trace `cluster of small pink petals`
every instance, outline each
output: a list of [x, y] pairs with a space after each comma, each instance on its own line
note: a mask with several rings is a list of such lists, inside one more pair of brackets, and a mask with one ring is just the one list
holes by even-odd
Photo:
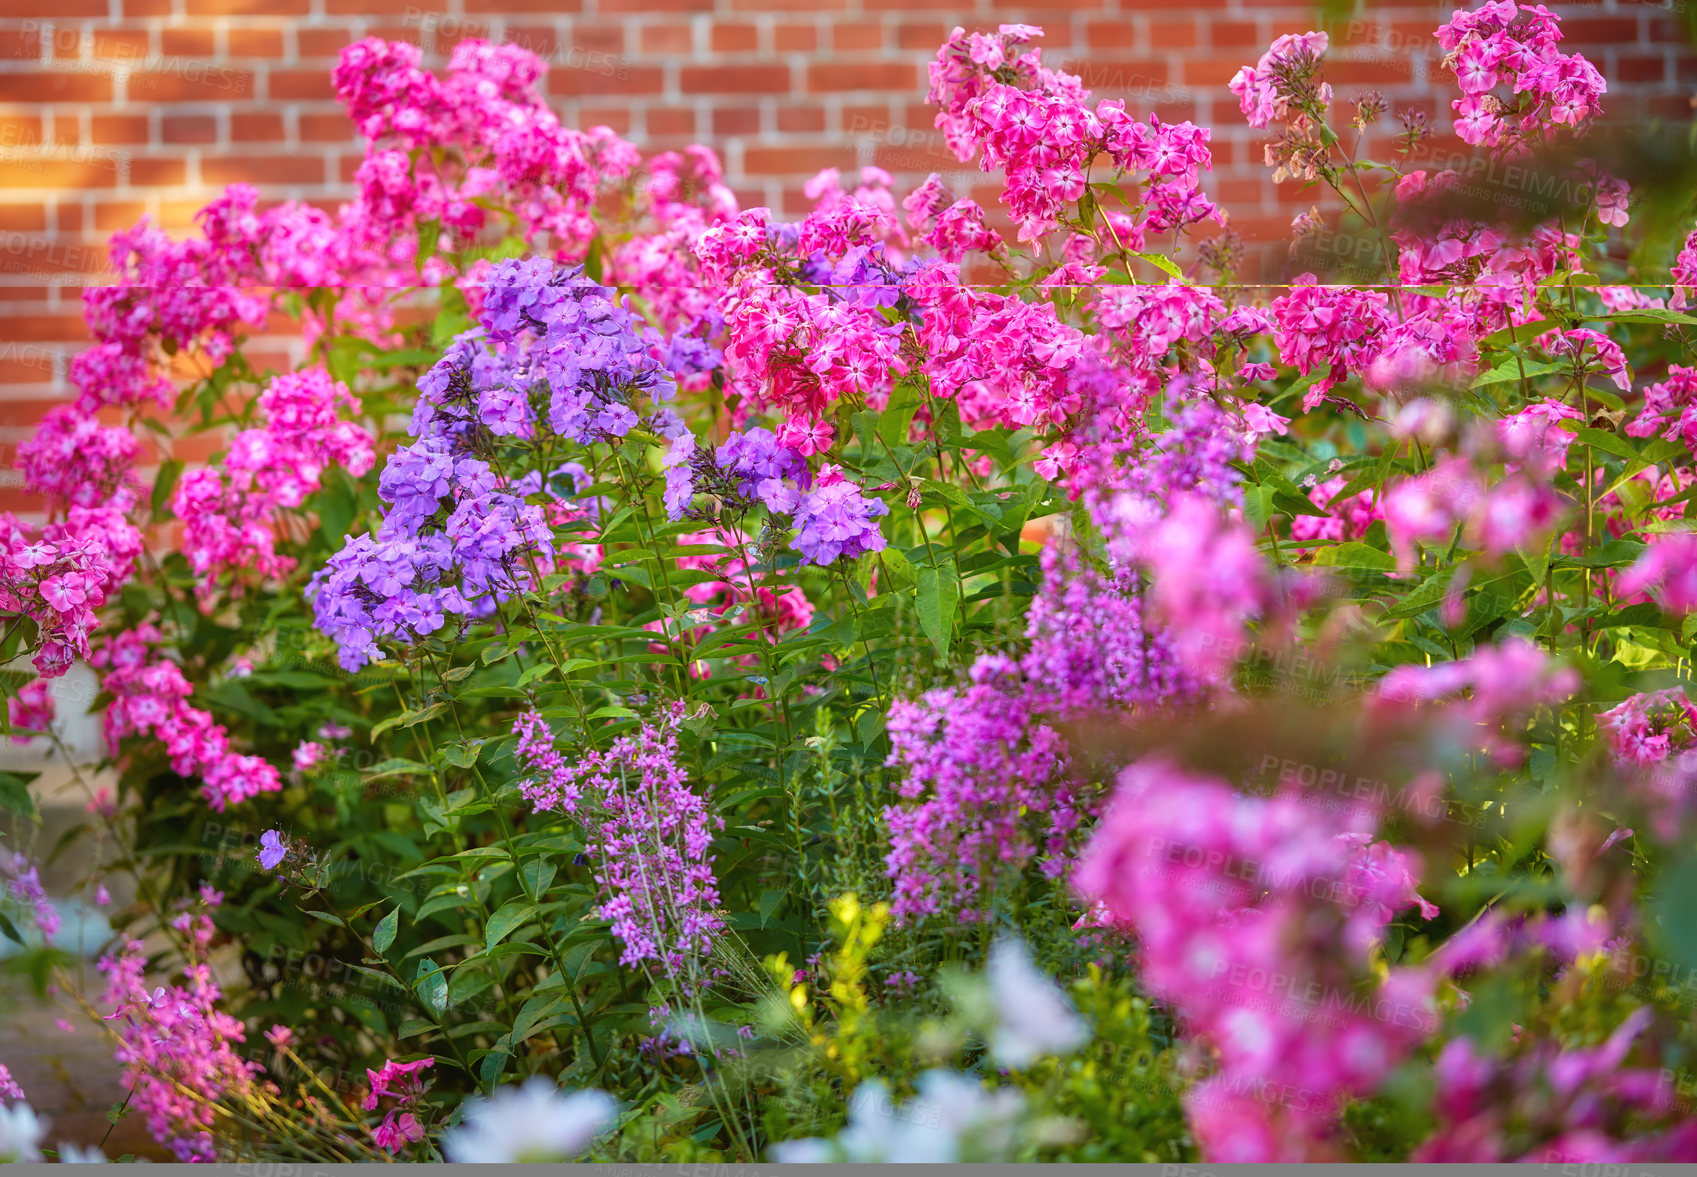
[[141, 535], [112, 505], [92, 508], [72, 506], [62, 521], [31, 532], [9, 515], [0, 515], [0, 610], [27, 616], [37, 628], [32, 661], [43, 678], [63, 675], [77, 658], [90, 655], [90, 636], [99, 623], [97, 611], [129, 576], [142, 547]]
[[124, 427], [102, 425], [96, 416], [74, 405], [61, 405], [47, 411], [33, 436], [18, 446], [18, 464], [28, 489], [47, 496], [51, 506], [62, 510], [74, 506], [90, 508], [109, 504], [125, 509], [134, 502], [138, 485], [132, 469], [140, 446], [133, 433]]
[[1000, 234], [988, 226], [982, 209], [974, 200], [958, 198], [934, 172], [902, 202], [909, 224], [920, 241], [932, 247], [944, 261], [958, 263], [970, 252], [993, 253], [1005, 246]]
[[714, 831], [723, 828], [723, 820], [711, 814], [705, 799], [690, 788], [687, 772], [678, 762], [677, 729], [683, 718], [683, 705], [675, 704], [656, 724], [644, 723], [635, 735], [619, 737], [605, 750], [585, 749], [568, 761], [555, 747], [551, 730], [537, 713], [527, 710], [514, 722], [515, 754], [526, 775], [518, 787], [538, 812], [559, 811], [573, 816], [585, 831], [585, 851], [602, 897], [598, 911], [622, 945], [621, 963], [633, 966], [653, 961], [674, 980], [689, 976], [692, 961], [708, 956], [724, 922], [716, 912], [719, 899], [710, 850]]
[[1397, 480], [1385, 490], [1381, 501], [1388, 539], [1403, 572], [1415, 567], [1418, 545], [1445, 545], [1463, 538], [1470, 546], [1491, 556], [1533, 548], [1546, 539], [1560, 521], [1569, 503], [1544, 480], [1548, 470], [1520, 469], [1487, 483], [1468, 458], [1452, 455], [1442, 459], [1426, 473]]
[[[1312, 72], [1319, 58], [1329, 48], [1329, 36], [1322, 32], [1287, 34], [1277, 38], [1254, 66], [1243, 66], [1227, 86], [1239, 99], [1241, 111], [1251, 127], [1262, 128], [1297, 117], [1314, 118], [1314, 113], [1302, 111], [1304, 95], [1291, 84]], [[1331, 87], [1323, 85], [1315, 92], [1321, 112], [1330, 100]]]
[[[56, 706], [48, 680], [36, 679], [22, 686], [16, 694], [8, 698], [8, 719], [12, 728], [36, 732], [48, 732], [56, 716]], [[24, 742], [31, 738], [13, 736], [14, 741]]]
[[[1152, 994], [1173, 1006], [1185, 1034], [1204, 1041], [1217, 1058], [1217, 1070], [1185, 1094], [1187, 1112], [1205, 1161], [1323, 1160], [1341, 1155], [1337, 1118], [1345, 1100], [1373, 1091], [1403, 1056], [1438, 1029], [1429, 981], [1403, 970], [1377, 980], [1368, 968], [1368, 956], [1392, 917], [1413, 905], [1428, 919], [1439, 913], [1416, 892], [1417, 859], [1373, 838], [1371, 813], [1330, 814], [1305, 803], [1300, 796], [1251, 797], [1160, 760], [1144, 760], [1126, 771], [1074, 877], [1077, 888], [1138, 935], [1140, 976]], [[1276, 1093], [1299, 1090], [1303, 1100], [1279, 1098]]]
[[1467, 658], [1430, 666], [1404, 665], [1391, 670], [1378, 684], [1370, 700], [1373, 708], [1389, 713], [1426, 706], [1438, 706], [1444, 723], [1457, 740], [1471, 747], [1482, 747], [1504, 763], [1514, 763], [1520, 753], [1517, 743], [1507, 736], [1537, 708], [1564, 702], [1580, 688], [1579, 672], [1558, 662], [1533, 643], [1517, 636], [1495, 645], [1480, 645]]
[[106, 739], [115, 755], [125, 735], [155, 736], [165, 744], [173, 771], [187, 777], [200, 777], [202, 794], [213, 809], [220, 812], [264, 792], [278, 792], [283, 785], [277, 769], [262, 758], [232, 751], [227, 730], [205, 711], [189, 704], [193, 689], [177, 664], [154, 653], [153, 648], [160, 640], [159, 632], [145, 624], [119, 634], [92, 656], [91, 664], [106, 671], [101, 687], [113, 697], [104, 717]]
[[1001, 199], [1018, 225], [1021, 242], [1037, 241], [1057, 227], [1071, 205], [1085, 195], [1091, 160], [1104, 151], [1121, 169], [1149, 171], [1148, 188], [1133, 220], [1134, 249], [1140, 249], [1143, 231], [1172, 232], [1219, 213], [1198, 187], [1198, 173], [1211, 165], [1207, 131], [1187, 123], [1171, 128], [1152, 115], [1147, 125], [1131, 118], [1117, 100], [1102, 101], [1093, 111], [1078, 77], [1042, 66], [1037, 49], [1024, 49], [1042, 30], [1027, 25], [1002, 25], [996, 34], [970, 33], [957, 27], [929, 67], [929, 101], [941, 107], [934, 122], [962, 162], [978, 157], [984, 171], [1002, 170], [1005, 180]]
[[1065, 424], [1083, 403], [1069, 383], [1069, 370], [1086, 346], [1086, 335], [1059, 319], [1053, 305], [975, 289], [961, 284], [957, 266], [940, 262], [923, 270], [904, 288], [921, 316], [915, 333], [924, 352], [923, 371], [930, 381], [932, 394], [956, 400], [962, 420], [975, 428], [1054, 428]]
[[1647, 592], [1668, 612], [1682, 615], [1697, 612], [1697, 532], [1670, 532], [1651, 536], [1644, 553], [1617, 581], [1617, 591], [1627, 597]]
[[1271, 301], [1273, 335], [1282, 361], [1295, 367], [1304, 375], [1321, 374], [1304, 394], [1303, 407], [1306, 412], [1318, 407], [1332, 387], [1365, 368], [1377, 355], [1392, 324], [1385, 293], [1348, 287], [1319, 285], [1311, 273], [1298, 276], [1290, 292]]
[[1569, 360], [1576, 368], [1586, 372], [1599, 372], [1611, 380], [1624, 392], [1631, 392], [1631, 375], [1621, 346], [1601, 332], [1586, 327], [1566, 330], [1553, 329], [1537, 337], [1535, 344], [1553, 358]]
[[1636, 417], [1625, 424], [1625, 432], [1630, 436], [1641, 438], [1655, 436], [1682, 443], [1697, 456], [1697, 366], [1669, 365], [1667, 379], [1649, 385], [1644, 389], [1642, 407]]
[[[125, 940], [116, 954], [102, 958], [98, 965], [109, 981], [103, 1000], [115, 1008], [106, 1018], [121, 1041], [115, 1057], [124, 1068], [131, 1106], [142, 1114], [154, 1139], [171, 1148], [179, 1161], [213, 1161], [218, 1159], [214, 1140], [215, 1104], [225, 1098], [257, 1097], [259, 1065], [242, 1058], [238, 1047], [246, 1040], [242, 1022], [217, 1008], [223, 994], [206, 959], [213, 932], [211, 917], [203, 912], [181, 913], [172, 922], [191, 949], [182, 983], [148, 989], [145, 974], [148, 948], [139, 940]], [[203, 900], [214, 906], [222, 897], [203, 888]]]
[[1338, 474], [1314, 486], [1308, 496], [1315, 506], [1328, 512], [1325, 516], [1301, 514], [1293, 517], [1290, 524], [1290, 537], [1296, 541], [1328, 540], [1333, 541], [1360, 540], [1373, 522], [1385, 516], [1371, 491], [1360, 491], [1339, 500], [1338, 496], [1351, 481], [1347, 475]]
[[1608, 86], [1599, 71], [1581, 55], [1560, 52], [1560, 19], [1542, 5], [1521, 5], [1512, 0], [1490, 0], [1474, 10], [1456, 9], [1453, 18], [1434, 33], [1445, 54], [1445, 65], [1453, 71], [1464, 97], [1453, 100], [1456, 134], [1466, 143], [1487, 147], [1497, 155], [1519, 156], [1552, 139], [1560, 127], [1580, 132], [1601, 113], [1600, 101]]
[[358, 408], [350, 391], [319, 367], [277, 376], [261, 394], [258, 403], [263, 425], [236, 434], [220, 470], [209, 466], [183, 475], [173, 496], [173, 509], [184, 524], [183, 550], [198, 577], [196, 592], [205, 608], [215, 601], [225, 573], [250, 572], [262, 578], [286, 575], [296, 561], [276, 552], [276, 525], [281, 512], [296, 510], [319, 488], [325, 470], [339, 465], [357, 479], [374, 464], [373, 437], [364, 428], [341, 419], [341, 413]]
[[1545, 1165], [1697, 1161], [1697, 1122], [1684, 1113], [1676, 1094], [1673, 1071], [1654, 1065], [1631, 1066], [1628, 1062], [1653, 1017], [1652, 1009], [1643, 1005], [1627, 1015], [1602, 1043], [1591, 1047], [1570, 1047], [1555, 1039], [1520, 1038], [1508, 1058], [1485, 1054], [1471, 1038], [1461, 1034], [1446, 1043], [1434, 1064], [1436, 1131], [1410, 1158], [1424, 1163], [1541, 1162]]

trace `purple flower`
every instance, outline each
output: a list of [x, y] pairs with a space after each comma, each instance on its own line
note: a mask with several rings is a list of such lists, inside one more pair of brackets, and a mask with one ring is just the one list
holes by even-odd
[[875, 519], [888, 513], [888, 507], [880, 500], [864, 496], [858, 486], [844, 479], [836, 466], [826, 465], [820, 472], [813, 489], [801, 496], [795, 511], [796, 535], [790, 546], [801, 553], [805, 562], [827, 566], [843, 556], [853, 559], [867, 552], [882, 550], [886, 545]]
[[260, 843], [260, 849], [257, 856], [260, 864], [265, 870], [274, 870], [288, 854], [288, 849], [277, 830], [270, 830], [263, 833]]

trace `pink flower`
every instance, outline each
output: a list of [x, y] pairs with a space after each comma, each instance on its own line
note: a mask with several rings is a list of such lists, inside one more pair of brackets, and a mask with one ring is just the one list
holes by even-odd
[[422, 1139], [423, 1129], [415, 1116], [409, 1112], [390, 1111], [373, 1133], [373, 1140], [380, 1147], [392, 1153], [397, 1152], [408, 1144]]

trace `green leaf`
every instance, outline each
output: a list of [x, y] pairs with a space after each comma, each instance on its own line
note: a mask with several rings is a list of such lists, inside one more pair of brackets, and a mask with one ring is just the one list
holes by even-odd
[[386, 953], [393, 943], [397, 935], [399, 910], [398, 906], [381, 920], [373, 933], [372, 945], [379, 954]]
[[327, 923], [340, 927], [347, 927], [345, 921], [339, 916], [332, 913], [311, 909], [306, 909], [306, 914]]
[[28, 787], [29, 782], [38, 774], [20, 774], [12, 772], [0, 771], [0, 808], [16, 813], [39, 825], [41, 821], [33, 796]]
[[1576, 433], [1576, 439], [1592, 448], [1629, 460], [1637, 460], [1640, 456], [1638, 451], [1625, 440], [1612, 433], [1592, 428], [1580, 428]]
[[485, 938], [486, 950], [491, 949], [523, 924], [535, 918], [538, 913], [537, 905], [524, 898], [516, 898], [507, 902], [492, 915], [486, 929]]
[[1174, 279], [1182, 281], [1184, 276], [1181, 270], [1171, 259], [1159, 254], [1144, 252], [1135, 252], [1134, 256], [1156, 267]]
[[446, 976], [440, 967], [432, 961], [426, 960], [420, 962], [418, 973], [413, 988], [427, 1007], [438, 1015], [446, 1009], [448, 988]]
[[945, 559], [936, 566], [928, 562], [916, 566], [917, 582], [916, 605], [921, 628], [933, 644], [940, 656], [946, 656], [952, 637], [960, 594], [958, 574], [952, 559]]
[[1351, 542], [1317, 550], [1312, 561], [1318, 565], [1386, 572], [1393, 571], [1396, 566], [1395, 558], [1389, 553], [1359, 542]]
[[180, 459], [171, 458], [161, 462], [156, 478], [151, 498], [151, 508], [155, 517], [161, 516], [170, 501], [184, 464]]
[[1385, 618], [1400, 619], [1416, 616], [1430, 609], [1442, 601], [1454, 569], [1444, 569], [1435, 573], [1415, 589], [1404, 596], [1385, 613]]

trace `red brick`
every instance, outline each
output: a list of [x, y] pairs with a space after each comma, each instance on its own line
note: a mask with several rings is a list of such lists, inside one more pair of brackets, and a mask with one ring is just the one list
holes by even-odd
[[934, 54], [947, 38], [951, 28], [942, 22], [927, 22], [923, 23], [903, 22], [897, 27], [897, 46], [903, 50], [918, 50]]
[[325, 160], [315, 155], [295, 155], [275, 154], [256, 156], [225, 155], [203, 156], [201, 163], [201, 177], [206, 183], [220, 185], [243, 181], [256, 184], [320, 184], [325, 180]]
[[117, 169], [109, 159], [67, 158], [61, 155], [47, 155], [37, 158], [22, 156], [8, 160], [0, 170], [0, 188], [51, 189], [114, 188], [117, 180]]
[[126, 201], [100, 201], [95, 204], [94, 213], [94, 225], [97, 232], [110, 232], [127, 228], [139, 221], [148, 211], [146, 202], [125, 200]]
[[754, 25], [740, 22], [714, 21], [710, 31], [710, 47], [714, 53], [745, 52], [757, 50], [759, 46], [758, 30]]
[[177, 144], [203, 144], [216, 143], [218, 136], [217, 120], [214, 116], [167, 116], [162, 121], [161, 130], [163, 142]]
[[585, 107], [580, 108], [580, 124], [585, 127], [604, 125], [621, 135], [629, 136], [633, 123], [631, 107], [627, 104], [607, 108]]
[[784, 65], [751, 65], [731, 67], [685, 67], [680, 72], [680, 90], [686, 95], [754, 93], [767, 94], [781, 94], [790, 92], [792, 83], [790, 67]]
[[90, 55], [94, 63], [101, 65], [119, 65], [128, 66], [142, 63], [148, 57], [150, 50], [150, 39], [146, 30], [95, 30], [90, 41]]
[[816, 106], [808, 106], [786, 103], [779, 106], [777, 113], [777, 128], [780, 132], [793, 133], [816, 133], [823, 132], [825, 128], [825, 114], [823, 108]]
[[1609, 82], [1644, 83], [1663, 83], [1667, 77], [1667, 61], [1662, 55], [1646, 56], [1623, 54], [1619, 59]]
[[[681, 21], [645, 25], [640, 29], [639, 48], [643, 53], [665, 54], [689, 54], [693, 48], [693, 30], [690, 24]], [[715, 51], [720, 50], [715, 29]]]
[[1211, 44], [1215, 49], [1234, 49], [1257, 48], [1257, 57], [1264, 46], [1262, 35], [1256, 22], [1245, 21], [1211, 20], [1205, 23]]
[[1136, 33], [1129, 16], [1090, 21], [1086, 27], [1085, 43], [1092, 51], [1136, 48]]
[[[307, 15], [310, 11], [310, 0], [185, 0], [187, 16], [249, 16], [272, 17], [290, 15]], [[371, 4], [379, 11], [381, 0], [371, 0]]]
[[838, 52], [875, 51], [883, 49], [885, 44], [883, 23], [876, 21], [840, 21], [830, 25], [831, 47]]
[[847, 146], [786, 147], [761, 147], [749, 146], [744, 149], [744, 172], [751, 175], [812, 175], [827, 167], [847, 168], [854, 166], [854, 151]]
[[267, 80], [267, 97], [271, 100], [331, 100], [336, 96], [329, 71], [321, 69], [279, 69], [270, 71]]
[[0, 147], [10, 152], [26, 146], [41, 144], [43, 140], [43, 131], [42, 120], [38, 117], [19, 114], [0, 115]]
[[275, 28], [245, 28], [235, 27], [229, 29], [226, 35], [229, 55], [233, 58], [275, 58], [284, 56], [284, 39], [282, 30]]
[[254, 76], [250, 71], [193, 59], [167, 59], [168, 69], [131, 74], [126, 93], [131, 100], [151, 103], [181, 101], [226, 102], [252, 96], [254, 92]]
[[314, 114], [302, 113], [299, 118], [299, 135], [302, 142], [321, 143], [339, 143], [349, 141], [355, 136], [345, 114]]
[[748, 107], [715, 108], [712, 115], [713, 133], [719, 136], [751, 135], [758, 134], [761, 128], [761, 114], [758, 108]]
[[0, 59], [17, 60], [30, 60], [39, 59], [41, 52], [41, 35], [36, 29], [9, 29], [0, 32]]
[[[285, 138], [282, 115], [270, 112], [243, 112], [231, 114], [231, 141], [235, 144], [277, 142]], [[342, 141], [350, 137], [346, 120], [344, 116], [336, 118], [343, 133], [337, 136], [335, 141]]]
[[353, 41], [351, 31], [343, 28], [300, 28], [295, 31], [298, 55], [305, 60], [318, 58], [335, 59], [343, 48]]
[[[150, 158], [146, 159], [132, 159], [129, 163], [129, 177], [131, 185], [143, 187], [179, 186], [186, 183], [186, 162], [180, 159]], [[203, 176], [206, 171], [203, 164]], [[227, 179], [223, 183], [233, 182]]]
[[615, 68], [589, 68], [574, 70], [552, 70], [548, 76], [548, 84], [551, 94], [563, 97], [592, 97], [604, 95], [658, 95], [663, 89], [663, 76], [660, 67], [642, 66], [625, 66], [621, 63]]
[[24, 233], [43, 231], [46, 225], [45, 206], [39, 203], [0, 203], [0, 230]]
[[1198, 34], [1197, 23], [1189, 18], [1180, 20], [1151, 20], [1149, 28], [1149, 41], [1151, 49], [1186, 49], [1195, 47], [1198, 43]]
[[124, 145], [147, 144], [150, 135], [147, 117], [136, 115], [107, 115], [95, 114], [91, 120], [91, 130], [93, 143], [101, 145], [119, 144]]
[[161, 31], [161, 53], [166, 56], [198, 56], [209, 57], [215, 53], [215, 32], [210, 28], [195, 27], [191, 28], [166, 28]]
[[625, 27], [621, 24], [573, 22], [568, 42], [570, 49], [575, 50], [581, 55], [592, 53], [617, 56], [626, 53]]
[[61, 236], [72, 239], [83, 231], [85, 218], [83, 206], [79, 201], [61, 200], [56, 203], [55, 212], [57, 230]]
[[[714, 9], [714, 0], [601, 0], [599, 8], [603, 15], [617, 15], [647, 13], [709, 12]], [[510, 0], [491, 0], [491, 2], [504, 4]]]
[[169, 16], [173, 14], [174, 7], [173, 0], [123, 0], [122, 11], [126, 18]]
[[774, 25], [774, 48], [779, 52], [814, 52], [818, 45], [818, 37], [816, 28], [810, 25], [786, 24]]
[[651, 107], [645, 113], [645, 126], [648, 134], [655, 136], [670, 136], [689, 137], [696, 135], [696, 114], [693, 108]]
[[518, 12], [550, 14], [568, 14], [582, 11], [582, 0], [466, 0], [466, 11], [477, 13], [513, 13]]
[[916, 64], [896, 62], [870, 62], [852, 65], [833, 63], [815, 64], [808, 66], [807, 81], [808, 89], [814, 92], [848, 92], [870, 90], [906, 92], [919, 84], [919, 72]]
[[54, 102], [77, 103], [96, 103], [111, 102], [113, 94], [112, 77], [100, 74], [72, 72], [29, 71], [0, 74], [0, 102], [35, 104]]

